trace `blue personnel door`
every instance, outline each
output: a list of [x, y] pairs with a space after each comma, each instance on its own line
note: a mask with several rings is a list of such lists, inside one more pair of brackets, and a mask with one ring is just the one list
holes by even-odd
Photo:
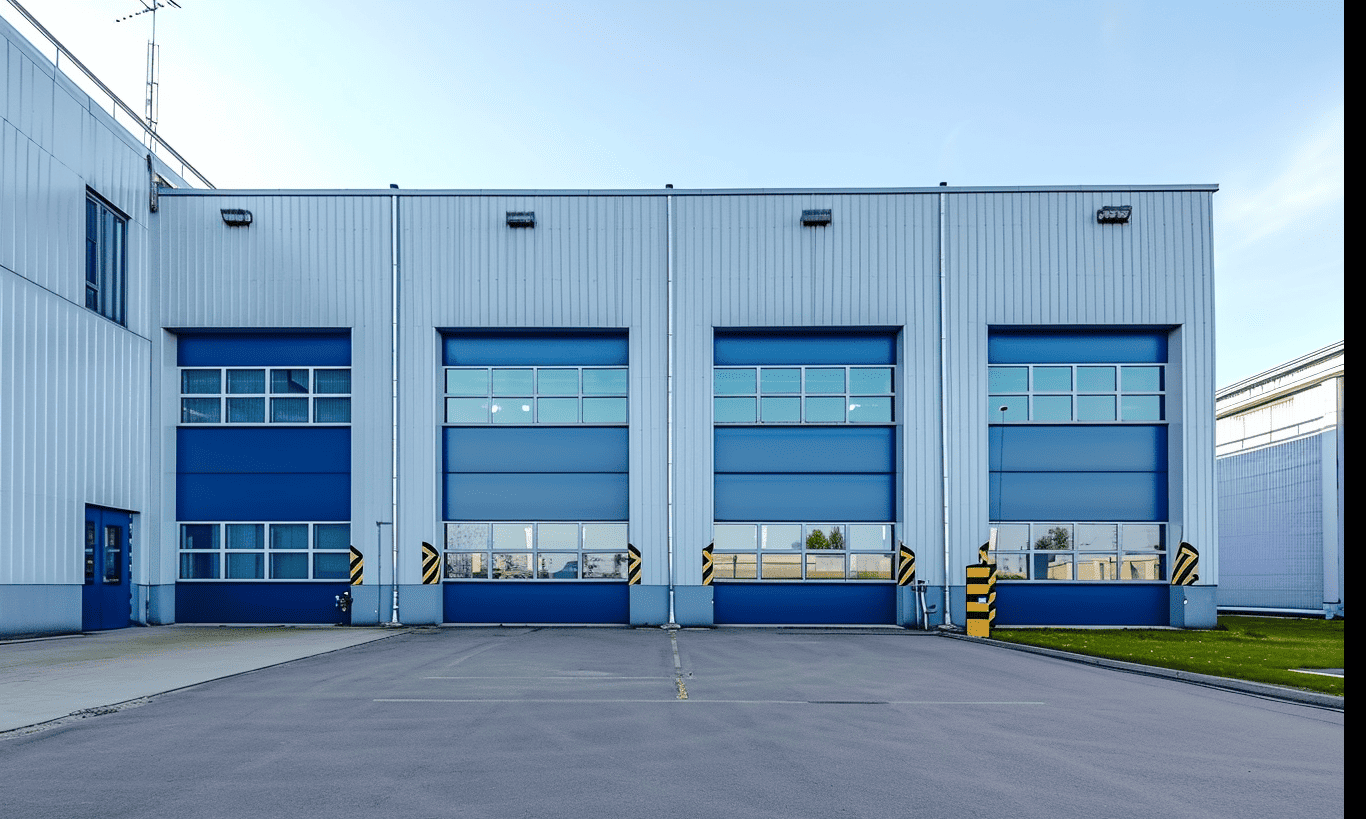
[[84, 573], [82, 629], [88, 631], [129, 627], [131, 618], [130, 543], [130, 514], [87, 505], [85, 517], [84, 542]]

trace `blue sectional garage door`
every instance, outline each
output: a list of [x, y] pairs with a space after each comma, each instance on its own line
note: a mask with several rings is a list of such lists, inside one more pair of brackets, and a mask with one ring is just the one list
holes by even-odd
[[895, 588], [892, 579], [898, 437], [892, 410], [895, 392], [896, 334], [888, 331], [717, 331], [715, 339], [714, 434], [714, 613], [717, 624], [883, 624], [896, 622]]

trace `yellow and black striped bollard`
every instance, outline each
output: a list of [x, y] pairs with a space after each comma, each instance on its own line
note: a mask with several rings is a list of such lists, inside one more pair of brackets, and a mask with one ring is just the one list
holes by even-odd
[[628, 542], [628, 585], [637, 585], [641, 584], [642, 563], [641, 551]]
[[1193, 585], [1198, 579], [1198, 569], [1199, 555], [1198, 551], [1191, 543], [1181, 542], [1178, 549], [1172, 575], [1171, 585]]
[[702, 549], [702, 586], [709, 586], [713, 584], [714, 571], [713, 556], [714, 541]]
[[968, 636], [988, 637], [995, 618], [995, 598], [996, 566], [987, 561], [989, 544], [984, 544], [979, 550], [980, 563], [966, 567], [967, 576], [966, 599], [966, 626]]
[[438, 550], [430, 543], [422, 542], [422, 585], [434, 585], [440, 583], [440, 556]]
[[897, 581], [897, 586], [914, 586], [916, 576], [914, 551], [906, 547], [904, 543], [900, 545]]
[[350, 585], [361, 585], [363, 582], [363, 553], [357, 548], [351, 545], [350, 552]]

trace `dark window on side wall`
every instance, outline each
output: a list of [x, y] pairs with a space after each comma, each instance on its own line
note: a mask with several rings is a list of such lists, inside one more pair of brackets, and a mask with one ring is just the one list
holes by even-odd
[[87, 241], [86, 255], [85, 302], [88, 308], [122, 325], [126, 324], [126, 256], [127, 218], [92, 192], [88, 192], [86, 206]]

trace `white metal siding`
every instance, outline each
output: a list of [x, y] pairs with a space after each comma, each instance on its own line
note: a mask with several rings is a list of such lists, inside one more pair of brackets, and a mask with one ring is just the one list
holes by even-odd
[[[1201, 582], [1217, 583], [1214, 470], [1214, 343], [1210, 191], [1119, 191], [947, 193], [948, 347], [951, 497], [954, 575], [959, 583], [974, 548], [987, 540], [988, 492], [986, 344], [989, 327], [999, 325], [1142, 325], [1181, 326], [1171, 345], [1179, 409], [1168, 410], [1179, 459], [1171, 464], [1171, 474], [1181, 484], [1170, 514], [1180, 536], [1202, 551]], [[1095, 211], [1112, 203], [1133, 205], [1133, 217], [1126, 225], [1097, 224]]]
[[[645, 584], [667, 583], [667, 472], [665, 200], [657, 197], [404, 196], [400, 200], [401, 268], [401, 485], [400, 536], [404, 543], [442, 542], [439, 474], [441, 409], [439, 329], [458, 328], [619, 328], [629, 333], [630, 389], [630, 539], [643, 553], [642, 579]], [[506, 212], [535, 211], [537, 225], [529, 230], [506, 227]], [[418, 563], [409, 560], [400, 571], [400, 582], [418, 581]]]
[[[711, 541], [713, 516], [712, 349], [713, 327], [887, 327], [902, 329], [898, 434], [903, 449], [897, 477], [901, 523], [897, 536], [928, 559], [917, 563], [923, 579], [943, 578], [933, 553], [941, 552], [938, 363], [938, 198], [931, 194], [773, 194], [676, 196], [676, 392], [675, 438], [678, 481], [676, 489], [676, 547], [680, 583], [700, 583], [701, 549]], [[802, 209], [831, 208], [833, 221], [826, 227], [803, 227], [799, 222]]]

